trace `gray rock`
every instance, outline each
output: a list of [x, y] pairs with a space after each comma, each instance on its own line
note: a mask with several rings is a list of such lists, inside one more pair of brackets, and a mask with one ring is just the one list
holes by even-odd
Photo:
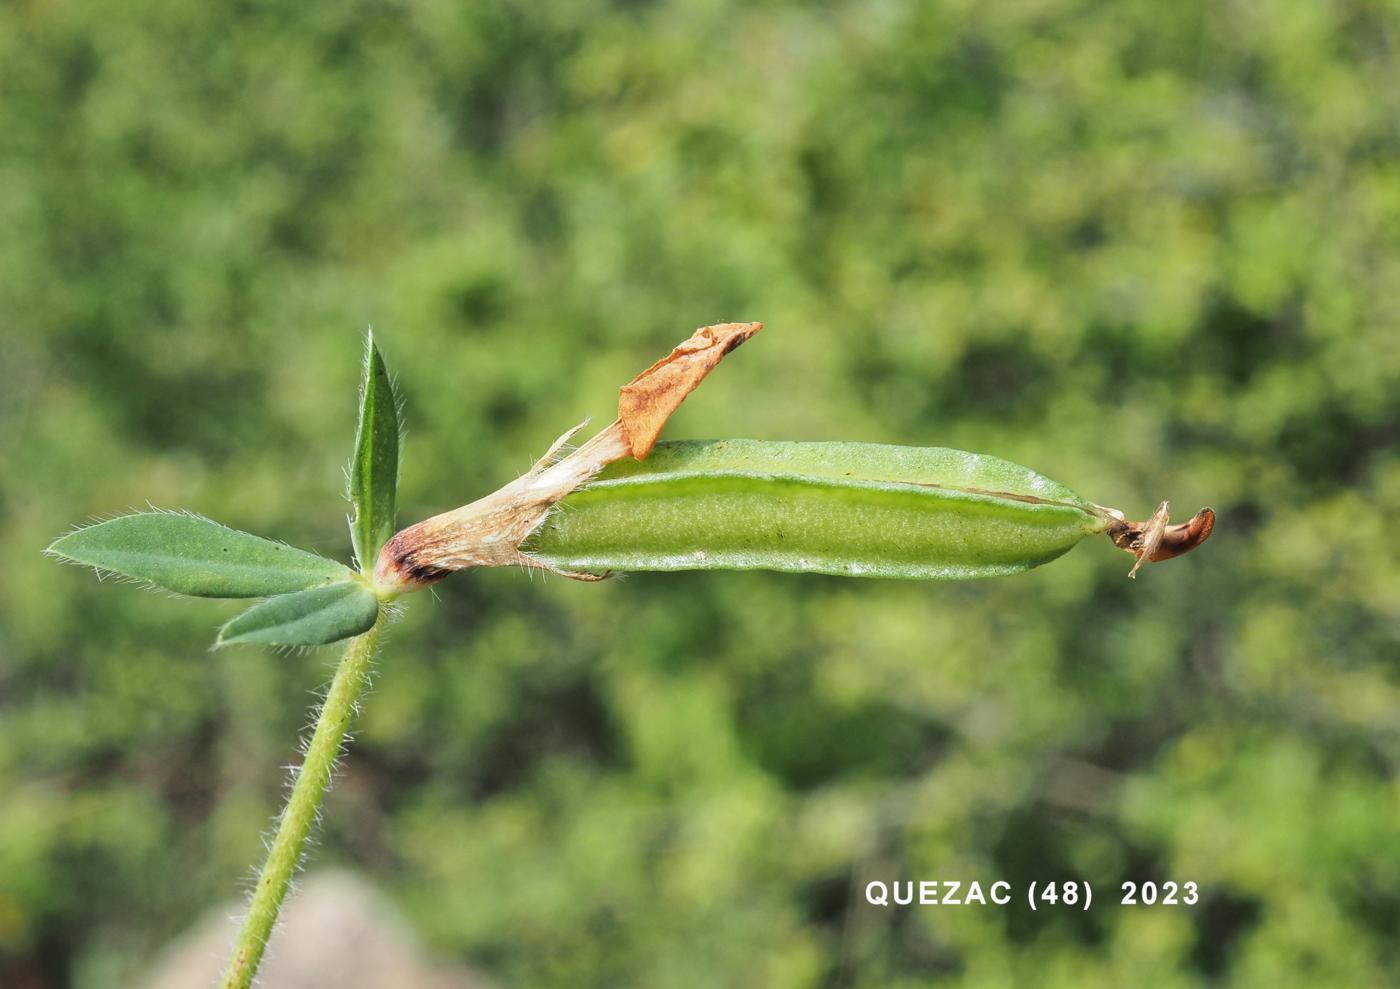
[[[397, 989], [493, 989], [488, 979], [464, 967], [436, 964], [426, 957], [406, 923], [383, 894], [358, 875], [346, 870], [326, 870], [306, 877], [289, 897], [259, 973], [257, 984], [262, 989]], [[232, 902], [211, 910], [165, 949], [147, 976], [135, 984], [143, 989], [199, 989], [217, 984], [236, 933], [236, 923], [229, 918], [241, 915], [245, 904]]]

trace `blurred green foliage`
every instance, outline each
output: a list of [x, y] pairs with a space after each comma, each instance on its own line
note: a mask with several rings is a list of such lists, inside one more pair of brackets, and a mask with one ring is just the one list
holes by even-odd
[[[21, 1], [0, 6], [0, 555], [0, 984], [23, 988], [120, 985], [198, 910], [235, 890], [258, 857], [313, 690], [325, 682], [335, 652], [205, 651], [214, 627], [237, 608], [105, 586], [38, 553], [73, 521], [134, 506], [182, 507], [350, 560], [339, 485], [352, 440], [361, 333], [372, 322], [407, 396], [402, 522], [466, 502], [520, 472], [570, 423], [609, 416], [616, 386], [701, 323], [761, 318], [768, 327], [686, 403], [666, 435], [865, 440], [963, 447], [1023, 462], [1099, 501], [1145, 516], [1160, 498], [1221, 512], [1215, 539], [1194, 555], [1125, 580], [1130, 559], [1103, 540], [1022, 578], [952, 585], [734, 574], [642, 575], [593, 587], [511, 571], [460, 575], [413, 602], [387, 646], [314, 861], [349, 861], [390, 888], [436, 952], [472, 959], [511, 986], [1370, 986], [1400, 981], [1400, 563], [1394, 528], [1400, 512], [1400, 10], [1394, 1], [851, 3], [362, 2], [319, 4]], [[1099, 898], [1091, 912], [865, 907], [860, 887], [875, 879], [1091, 880]], [[1117, 907], [1119, 881], [1197, 880], [1204, 896], [1194, 909]]]

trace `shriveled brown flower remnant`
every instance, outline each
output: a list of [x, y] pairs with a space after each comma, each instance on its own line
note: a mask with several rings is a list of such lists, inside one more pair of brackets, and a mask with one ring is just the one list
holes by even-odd
[[1212, 533], [1215, 521], [1215, 512], [1209, 508], [1203, 508], [1187, 522], [1169, 526], [1169, 502], [1163, 501], [1147, 522], [1128, 522], [1119, 518], [1107, 531], [1114, 544], [1135, 556], [1136, 561], [1128, 576], [1135, 577], [1138, 570], [1145, 562], [1159, 562], [1179, 556], [1201, 545]]
[[[538, 568], [546, 566], [518, 550], [555, 504], [611, 463], [628, 456], [643, 460], [653, 447], [666, 421], [723, 357], [763, 328], [761, 322], [721, 324], [703, 327], [620, 389], [618, 419], [571, 453], [556, 460], [556, 455], [587, 423], [581, 424], [561, 435], [529, 472], [488, 496], [400, 531], [383, 547], [373, 574], [376, 584], [390, 592], [415, 589], [457, 570], [479, 566], [521, 565]], [[575, 579], [598, 580], [598, 575], [556, 570]]]
[[700, 328], [692, 336], [620, 389], [618, 414], [631, 449], [632, 457], [643, 460], [654, 446], [665, 423], [687, 396], [722, 359], [760, 330], [762, 323], [722, 324]]

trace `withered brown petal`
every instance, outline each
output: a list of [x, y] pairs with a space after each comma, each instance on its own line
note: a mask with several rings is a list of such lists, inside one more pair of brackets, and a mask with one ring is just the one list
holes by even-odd
[[761, 329], [762, 322], [720, 324], [699, 328], [692, 336], [620, 389], [618, 412], [633, 458], [643, 460], [654, 446], [666, 421], [723, 357]]
[[1215, 521], [1215, 512], [1209, 508], [1202, 508], [1189, 522], [1167, 527], [1158, 549], [1151, 558], [1152, 562], [1160, 562], [1186, 553], [1203, 543], [1212, 533]]
[[1147, 522], [1131, 522], [1120, 519], [1106, 530], [1115, 545], [1135, 556], [1137, 560], [1129, 575], [1134, 576], [1143, 563], [1164, 561], [1186, 553], [1205, 542], [1211, 535], [1215, 521], [1215, 512], [1209, 508], [1203, 508], [1188, 522], [1169, 526], [1167, 515], [1168, 503], [1164, 502]]

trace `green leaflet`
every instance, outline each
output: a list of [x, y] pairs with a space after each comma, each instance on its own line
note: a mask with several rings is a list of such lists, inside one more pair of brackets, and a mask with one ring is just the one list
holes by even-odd
[[326, 644], [362, 633], [372, 627], [378, 615], [379, 604], [373, 593], [359, 580], [349, 580], [274, 597], [254, 606], [231, 620], [221, 628], [216, 642], [219, 646], [237, 643], [298, 646]]
[[599, 573], [614, 570], [757, 569], [889, 577], [955, 579], [1012, 574], [1045, 563], [1069, 550], [1084, 536], [1106, 530], [1107, 518], [1080, 495], [1022, 466], [991, 457], [940, 448], [918, 448], [859, 443], [808, 443], [727, 440], [662, 443], [642, 462], [618, 461], [585, 487], [567, 496], [520, 548], [530, 556], [560, 570]]
[[348, 578], [352, 572], [340, 563], [192, 515], [152, 511], [124, 516], [73, 531], [52, 543], [46, 552], [64, 559], [160, 586], [178, 593], [204, 597], [235, 598], [258, 597], [295, 591]]
[[394, 533], [396, 516], [396, 494], [400, 435], [397, 399], [384, 362], [371, 333], [367, 337], [356, 444], [349, 477], [349, 495], [354, 512], [350, 525], [355, 554], [362, 571], [370, 572], [380, 548]]

